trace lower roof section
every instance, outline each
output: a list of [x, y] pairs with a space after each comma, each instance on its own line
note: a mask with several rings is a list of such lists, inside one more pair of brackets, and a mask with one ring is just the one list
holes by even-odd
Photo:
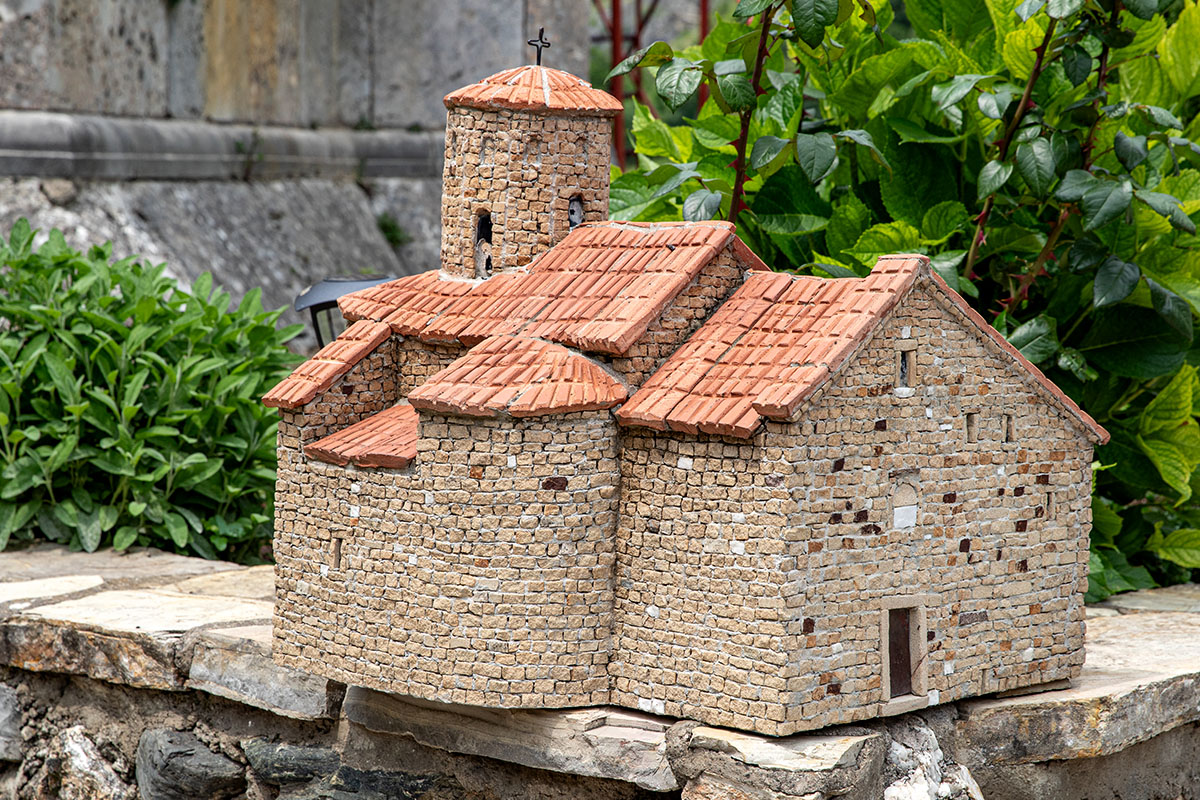
[[409, 394], [409, 400], [418, 410], [458, 415], [528, 417], [612, 408], [626, 399], [628, 392], [624, 385], [589, 358], [557, 344], [522, 336], [501, 335], [488, 338]]
[[402, 403], [366, 418], [306, 446], [305, 454], [311, 458], [339, 465], [353, 464], [357, 466], [403, 469], [416, 459], [419, 420], [416, 410], [410, 405]]

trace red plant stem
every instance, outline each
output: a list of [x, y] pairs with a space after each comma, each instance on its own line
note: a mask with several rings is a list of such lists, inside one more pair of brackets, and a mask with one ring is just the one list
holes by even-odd
[[[621, 0], [613, 0], [609, 19], [611, 43], [611, 62], [614, 67], [623, 59], [623, 26], [621, 18]], [[614, 118], [613, 144], [617, 163], [623, 171], [626, 164], [625, 117], [623, 108]], [[625, 99], [623, 81], [623, 76], [617, 76], [612, 79], [609, 90], [622, 104]]]
[[[1058, 20], [1052, 17], [1042, 41], [1035, 51], [1036, 59], [1016, 111], [999, 144], [999, 162], [1006, 160], [1012, 140], [1030, 104], [1032, 89], [1043, 69], [1046, 51], [1054, 33]], [[983, 231], [994, 205], [993, 195], [989, 195], [985, 201], [983, 209], [977, 219], [977, 224], [973, 235], [964, 273], [969, 280], [975, 277], [974, 269], [983, 235]]]
[[[1045, 264], [1051, 256], [1064, 227], [1072, 214], [1076, 212], [1073, 206], [1065, 206], [1060, 212], [1047, 238], [1046, 242], [1033, 263], [1032, 267], [1021, 275], [1017, 288], [1003, 304], [1007, 311], [1026, 299], [1032, 286], [1038, 278], [1046, 274]], [[1095, 142], [1094, 140], [1100, 118], [1099, 111], [1100, 98], [1096, 98], [1093, 105], [1096, 112], [1096, 119], [1090, 128], [1082, 148], [1084, 170], [1090, 169]], [[1107, 83], [1108, 64], [1110, 49], [1109, 44], [1104, 44], [1099, 59], [1099, 68], [1097, 82], [1097, 89], [1103, 89]], [[1119, 17], [1121, 4], [1118, 0], [1114, 5], [1110, 19], [1110, 24], [1115, 24]]]
[[[739, 213], [745, 206], [742, 198], [747, 169], [746, 158], [746, 150], [751, 120], [757, 103], [752, 103], [749, 107], [741, 112], [741, 127], [736, 146], [737, 154], [735, 165], [736, 178], [731, 201], [728, 220], [735, 223]], [[773, 6], [763, 12], [760, 35], [751, 82], [753, 89], [757, 93], [766, 57], [770, 26], [774, 10]]]

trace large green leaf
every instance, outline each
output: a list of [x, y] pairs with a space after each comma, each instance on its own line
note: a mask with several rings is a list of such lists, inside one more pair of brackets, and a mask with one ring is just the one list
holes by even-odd
[[1142, 450], [1156, 468], [1163, 480], [1180, 494], [1181, 502], [1191, 497], [1189, 479], [1194, 467], [1186, 452], [1175, 443], [1162, 439], [1145, 439], [1138, 436], [1138, 442]]
[[1200, 39], [1200, 3], [1186, 2], [1177, 19], [1167, 30], [1158, 45], [1158, 60], [1167, 78], [1179, 95], [1186, 98], [1200, 94], [1200, 46], [1196, 46]]
[[720, 210], [722, 196], [719, 192], [715, 192], [702, 188], [692, 193], [685, 198], [683, 205], [683, 216], [685, 220], [692, 221], [710, 220], [716, 217]]
[[662, 158], [678, 162], [684, 159], [668, 126], [653, 116], [647, 107], [635, 102], [632, 130], [637, 152], [653, 158]]
[[1046, 11], [1049, 16], [1056, 19], [1063, 19], [1076, 13], [1083, 8], [1085, 4], [1085, 0], [1048, 0], [1046, 7]]
[[977, 199], [981, 202], [987, 197], [997, 191], [1007, 182], [1013, 171], [1013, 166], [1008, 163], [997, 161], [989, 161], [980, 171], [977, 183]]
[[1097, 367], [1125, 377], [1148, 379], [1174, 373], [1184, 362], [1190, 343], [1181, 337], [1152, 310], [1127, 304], [1116, 308], [1105, 308], [1097, 311], [1092, 325], [1077, 348]]
[[769, 135], [764, 135], [755, 140], [750, 157], [750, 166], [754, 169], [759, 170], [771, 163], [789, 144], [788, 140]]
[[718, 76], [717, 81], [717, 86], [729, 107], [735, 111], [751, 108], [755, 105], [755, 92], [748, 77], [742, 73]]
[[1193, 322], [1191, 310], [1187, 302], [1181, 297], [1147, 276], [1146, 282], [1150, 291], [1152, 306], [1169, 326], [1173, 328], [1181, 337], [1190, 341], [1193, 336]]
[[1138, 431], [1141, 435], [1146, 436], [1162, 430], [1173, 429], [1190, 421], [1193, 408], [1193, 397], [1196, 380], [1196, 369], [1186, 364], [1173, 378], [1147, 405], [1139, 417]]
[[1033, 194], [1039, 198], [1047, 196], [1056, 178], [1055, 171], [1055, 160], [1050, 141], [1044, 138], [1037, 138], [1030, 142], [1024, 143], [1018, 146], [1015, 157], [1017, 169]]
[[951, 81], [934, 86], [931, 91], [931, 99], [943, 111], [954, 105], [964, 98], [980, 81], [990, 76], [980, 74], [956, 75]]
[[847, 250], [846, 254], [865, 266], [872, 268], [879, 256], [896, 253], [908, 253], [917, 250], [920, 244], [920, 234], [916, 228], [905, 222], [893, 222], [875, 225], [864, 232], [852, 248]]
[[1126, 180], [1098, 180], [1084, 193], [1080, 201], [1084, 222], [1084, 230], [1094, 230], [1103, 226], [1123, 215], [1130, 205], [1133, 195], [1132, 185]]
[[825, 231], [826, 247], [831, 256], [840, 257], [845, 250], [852, 248], [870, 224], [871, 214], [867, 206], [855, 195], [849, 194], [835, 206]]
[[1115, 135], [1113, 146], [1115, 154], [1125, 168], [1131, 171], [1148, 157], [1147, 137], [1145, 135], [1131, 136], [1119, 130]]
[[1200, 529], [1176, 529], [1164, 537], [1154, 548], [1156, 554], [1165, 559], [1190, 569], [1200, 568]]
[[605, 78], [605, 83], [616, 76], [623, 75], [640, 66], [657, 66], [665, 63], [674, 57], [673, 50], [667, 42], [657, 41], [647, 47], [639, 49], [612, 68]]
[[837, 151], [836, 144], [832, 136], [828, 133], [806, 134], [801, 133], [796, 136], [796, 160], [806, 177], [813, 183], [818, 183], [837, 165]]
[[1137, 190], [1134, 195], [1157, 213], [1167, 219], [1171, 225], [1190, 234], [1196, 234], [1196, 226], [1183, 210], [1180, 201], [1173, 196], [1168, 194], [1143, 190]]
[[1007, 337], [1010, 343], [1019, 350], [1024, 357], [1034, 364], [1044, 361], [1057, 353], [1059, 346], [1056, 329], [1056, 320], [1045, 315], [1040, 315], [1018, 327]]
[[955, 200], [941, 202], [931, 207], [924, 215], [921, 222], [921, 237], [927, 241], [934, 243], [942, 243], [955, 233], [964, 228], [968, 220], [968, 212], [963, 204]]
[[1137, 265], [1112, 256], [1106, 260], [1097, 273], [1094, 285], [1093, 298], [1093, 306], [1098, 308], [1120, 302], [1130, 295], [1139, 281], [1141, 274]]
[[811, 184], [796, 165], [788, 165], [776, 172], [767, 180], [754, 198], [753, 210], [763, 230], [771, 234], [794, 235], [814, 232], [824, 228], [832, 211], [830, 205], [815, 192]]
[[782, 0], [739, 0], [739, 1], [733, 12], [733, 18], [742, 20], [747, 19], [763, 12], [779, 3]]
[[1090, 75], [1093, 64], [1093, 58], [1083, 47], [1074, 43], [1063, 48], [1060, 58], [1066, 75], [1074, 86], [1078, 86], [1084, 83]]
[[824, 37], [824, 29], [835, 22], [838, 16], [839, 0], [791, 0], [792, 16], [794, 25], [802, 40], [811, 47], [815, 48], [820, 45]]
[[656, 78], [655, 87], [659, 95], [670, 108], [675, 109], [681, 106], [696, 92], [703, 78], [703, 73], [695, 63], [685, 58], [676, 57], [659, 68]]

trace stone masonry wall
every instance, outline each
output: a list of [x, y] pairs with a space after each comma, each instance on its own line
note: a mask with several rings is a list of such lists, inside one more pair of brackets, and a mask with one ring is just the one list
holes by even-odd
[[[960, 312], [934, 296], [927, 286], [915, 289], [841, 374], [789, 424], [771, 423], [750, 441], [632, 431], [625, 436], [617, 556], [613, 702], [776, 735], [858, 720], [894, 710], [1076, 676], [1082, 663], [1083, 607], [1090, 511], [1088, 494], [1091, 447], [1072, 423], [1045, 402], [1004, 354], [964, 327]], [[884, 616], [892, 606], [921, 608], [913, 613], [913, 695], [892, 700], [886, 682]], [[899, 351], [916, 347], [912, 389], [896, 389]]]
[[612, 565], [618, 477], [615, 422], [608, 411], [520, 421], [422, 417], [417, 461], [405, 471], [344, 468], [302, 458], [296, 447], [304, 433], [296, 424], [281, 424], [276, 519], [277, 597], [274, 657], [278, 663], [357, 685], [447, 702], [493, 706], [574, 706], [606, 703]]
[[732, 243], [705, 266], [695, 280], [679, 294], [624, 356], [613, 358], [610, 364], [632, 388], [640, 387], [661, 364], [691, 335], [742, 282], [745, 268], [734, 253]]
[[354, 366], [328, 390], [300, 409], [295, 410], [281, 409], [281, 431], [285, 425], [296, 430], [300, 437], [299, 445], [304, 446], [394, 405], [402, 399], [396, 366], [397, 337], [393, 336]]
[[445, 368], [465, 352], [467, 348], [454, 344], [425, 343], [416, 338], [392, 336], [392, 341], [396, 342], [397, 354], [396, 377], [398, 384], [399, 397], [403, 398], [433, 375]]
[[608, 216], [609, 163], [611, 144], [611, 121], [602, 117], [573, 117], [504, 110], [500, 112], [456, 107], [448, 112], [443, 180], [442, 263], [448, 273], [462, 277], [485, 277], [475, 264], [476, 230], [480, 216], [489, 213], [492, 227], [490, 252], [494, 271], [527, 265], [537, 255], [554, 246], [568, 234], [568, 202], [576, 195], [582, 198], [585, 222], [604, 221]]

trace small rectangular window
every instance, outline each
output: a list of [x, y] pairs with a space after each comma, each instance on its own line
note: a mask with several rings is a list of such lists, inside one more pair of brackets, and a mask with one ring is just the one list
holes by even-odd
[[1006, 414], [1002, 416], [1003, 432], [1003, 441], [1007, 443], [1011, 443], [1015, 441], [1014, 422], [1013, 416], [1010, 414]]
[[331, 537], [330, 564], [330, 569], [342, 569], [342, 553], [343, 537], [335, 535]]
[[914, 350], [903, 350], [898, 353], [898, 361], [897, 388], [911, 388], [914, 380]]
[[978, 441], [978, 412], [967, 412], [965, 416], [966, 434], [966, 442], [970, 443], [974, 443]]

